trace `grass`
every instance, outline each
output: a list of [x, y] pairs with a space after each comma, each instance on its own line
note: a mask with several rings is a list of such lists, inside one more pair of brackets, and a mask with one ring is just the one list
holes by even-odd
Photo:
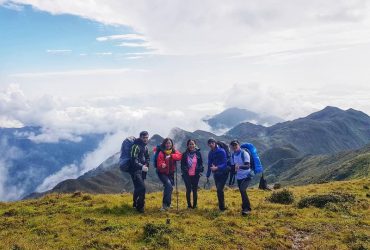
[[[273, 192], [252, 189], [248, 191], [253, 211], [249, 217], [240, 217], [240, 195], [238, 190], [228, 189], [225, 194], [228, 210], [222, 213], [217, 210], [216, 190], [200, 190], [199, 195], [199, 208], [195, 210], [186, 209], [185, 192], [180, 193], [180, 210], [173, 209], [168, 212], [159, 212], [162, 197], [161, 193], [148, 194], [146, 200], [146, 214], [140, 214], [131, 208], [131, 194], [111, 195], [71, 194], [58, 195], [52, 194], [39, 199], [5, 203], [0, 203], [0, 249], [370, 249], [370, 224], [369, 193], [370, 179], [353, 180], [287, 188], [295, 197], [293, 204], [278, 204], [267, 201]], [[298, 207], [299, 202], [305, 199], [339, 192], [355, 199], [338, 203], [327, 202], [323, 207], [310, 206], [302, 208]]]

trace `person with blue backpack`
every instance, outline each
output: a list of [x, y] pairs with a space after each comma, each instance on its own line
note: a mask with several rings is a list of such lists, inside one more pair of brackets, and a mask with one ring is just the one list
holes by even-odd
[[222, 147], [218, 145], [217, 141], [213, 138], [208, 139], [208, 145], [210, 149], [208, 156], [208, 166], [207, 173], [206, 177], [208, 182], [212, 171], [214, 178], [217, 191], [218, 204], [220, 211], [224, 211], [227, 209], [225, 205], [224, 193], [224, 189], [229, 173], [229, 168], [227, 162], [228, 162], [227, 155], [226, 151]]
[[241, 148], [238, 140], [233, 140], [230, 144], [233, 151], [231, 159], [232, 163], [235, 167], [236, 178], [241, 196], [242, 200], [242, 209], [241, 214], [244, 216], [248, 215], [251, 211], [251, 207], [249, 199], [246, 190], [250, 183], [254, 175], [254, 172], [251, 167], [251, 155], [245, 150]]
[[119, 162], [120, 169], [124, 172], [128, 172], [132, 179], [134, 187], [133, 198], [133, 206], [138, 212], [143, 213], [145, 204], [145, 197], [146, 189], [144, 180], [146, 179], [146, 173], [148, 172], [150, 159], [148, 150], [147, 145], [149, 141], [149, 133], [146, 131], [142, 131], [139, 136], [139, 138], [130, 137], [125, 139], [122, 144], [121, 149], [121, 154]]

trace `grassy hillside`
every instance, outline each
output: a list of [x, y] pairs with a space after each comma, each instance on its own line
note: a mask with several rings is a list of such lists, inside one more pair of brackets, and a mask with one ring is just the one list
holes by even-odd
[[[272, 203], [265, 199], [273, 193], [254, 189], [249, 190], [253, 211], [249, 217], [240, 217], [240, 196], [238, 190], [227, 190], [226, 199], [229, 209], [221, 214], [216, 208], [216, 191], [200, 190], [199, 209], [193, 210], [185, 209], [185, 193], [180, 193], [180, 212], [173, 209], [167, 213], [159, 212], [161, 193], [147, 194], [147, 208], [145, 214], [138, 214], [131, 207], [131, 194], [112, 195], [66, 194], [62, 195], [51, 194], [39, 199], [0, 204], [0, 249], [158, 249], [162, 248], [183, 249], [370, 249], [370, 178], [364, 179], [291, 187], [287, 188], [294, 194], [294, 203], [287, 205]], [[334, 192], [353, 195], [354, 201], [327, 204], [321, 208], [314, 207], [298, 208], [298, 203], [302, 197], [323, 194], [328, 194]], [[322, 206], [323, 198], [317, 200]]]
[[290, 159], [283, 159], [279, 161], [266, 169], [266, 175], [269, 182], [277, 181], [287, 185], [304, 185], [314, 183], [319, 183], [337, 180], [347, 180], [361, 178], [370, 178], [370, 144], [362, 149], [342, 152], [331, 155], [310, 156], [302, 158]]

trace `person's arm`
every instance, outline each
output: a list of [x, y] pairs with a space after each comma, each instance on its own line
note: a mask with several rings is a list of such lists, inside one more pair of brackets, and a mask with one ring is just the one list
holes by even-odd
[[163, 168], [162, 166], [163, 164], [166, 165], [165, 157], [163, 152], [159, 152], [157, 160], [157, 167], [159, 168]]
[[219, 159], [220, 157], [220, 162], [218, 166], [217, 164], [218, 170], [225, 170], [227, 167], [227, 156], [225, 150], [220, 150], [217, 152]]
[[243, 165], [239, 166], [239, 169], [246, 170], [248, 170], [250, 167], [250, 157], [248, 152], [245, 151], [241, 153], [245, 154], [244, 155], [244, 161]]
[[198, 158], [199, 162], [198, 161], [199, 168], [201, 173], [203, 173], [204, 170], [203, 163], [202, 155], [199, 151], [199, 160]]
[[146, 166], [149, 167], [150, 165], [150, 158], [149, 151], [147, 147], [145, 147], [145, 152]]
[[171, 156], [174, 161], [178, 161], [181, 160], [182, 156], [181, 152], [180, 152], [176, 150], [175, 152], [171, 154]]
[[209, 152], [208, 157], [208, 165], [206, 177], [209, 178], [211, 173], [211, 164], [212, 166], [211, 152]]
[[187, 156], [186, 153], [183, 153], [182, 155], [181, 162], [180, 167], [181, 165], [181, 169], [184, 175], [185, 172], [186, 174], [187, 168], [186, 160]]
[[140, 163], [139, 159], [138, 157], [140, 153], [140, 149], [138, 145], [134, 144], [131, 149], [131, 161], [135, 169], [142, 169], [142, 168], [144, 164]]

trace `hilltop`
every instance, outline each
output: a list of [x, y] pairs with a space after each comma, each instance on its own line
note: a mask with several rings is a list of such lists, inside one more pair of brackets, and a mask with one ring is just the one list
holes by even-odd
[[[167, 248], [178, 249], [368, 249], [370, 245], [370, 211], [369, 207], [370, 187], [370, 178], [364, 179], [291, 187], [287, 188], [294, 194], [294, 203], [289, 205], [276, 204], [266, 200], [272, 193], [251, 188], [249, 192], [253, 211], [249, 217], [241, 217], [239, 213], [240, 207], [240, 195], [238, 190], [226, 190], [226, 201], [229, 208], [225, 213], [220, 213], [216, 208], [216, 194], [214, 190], [201, 190], [198, 210], [186, 210], [184, 191], [180, 193], [180, 210], [173, 209], [166, 213], [158, 212], [162, 197], [161, 193], [152, 193], [147, 195], [146, 214], [139, 214], [131, 208], [131, 194], [97, 195], [80, 193], [70, 194], [50, 194], [38, 199], [6, 203], [0, 203], [0, 249], [7, 249], [163, 249]], [[354, 197], [347, 202], [329, 203], [322, 208], [312, 207], [298, 208], [298, 203], [303, 197], [330, 193], [339, 192], [347, 197]]]

